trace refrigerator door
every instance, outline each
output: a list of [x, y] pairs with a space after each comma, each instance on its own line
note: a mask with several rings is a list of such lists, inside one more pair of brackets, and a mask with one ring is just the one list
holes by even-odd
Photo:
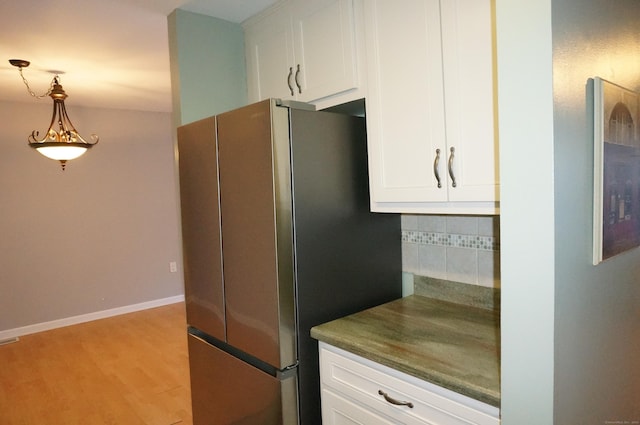
[[219, 209], [218, 175], [215, 118], [211, 117], [178, 128], [179, 167], [184, 269], [186, 307], [188, 324], [220, 339], [225, 340], [224, 304]]
[[188, 334], [188, 345], [190, 360], [193, 418], [194, 425], [280, 425], [297, 423], [296, 384], [295, 373], [283, 379], [272, 376], [242, 361], [196, 336]]
[[288, 135], [288, 108], [276, 107], [271, 99], [219, 115], [217, 119], [221, 216], [227, 323], [227, 343], [280, 369], [296, 363], [294, 302], [293, 247], [289, 140]]

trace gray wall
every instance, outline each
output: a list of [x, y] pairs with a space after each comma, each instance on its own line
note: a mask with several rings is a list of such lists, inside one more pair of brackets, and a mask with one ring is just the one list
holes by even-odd
[[[5, 125], [0, 147], [0, 204], [3, 210], [0, 225], [0, 336], [15, 333], [16, 329], [36, 326], [80, 316], [183, 296], [177, 181], [175, 171], [174, 135], [176, 122], [188, 122], [246, 104], [243, 34], [239, 25], [217, 19], [178, 10], [169, 18], [174, 105], [178, 112], [174, 114], [136, 111], [86, 108], [68, 105], [70, 117], [83, 136], [95, 131], [101, 137], [100, 143], [81, 158], [69, 162], [66, 171], [62, 173], [59, 163], [46, 159], [26, 145], [26, 138], [33, 129], [44, 131], [51, 117], [51, 102], [0, 103], [0, 114], [4, 119]], [[179, 264], [177, 273], [170, 273], [169, 264], [172, 260]]]
[[502, 411], [504, 425], [579, 424], [631, 423], [640, 420], [638, 397], [640, 393], [640, 308], [640, 250], [629, 251], [598, 266], [592, 266], [592, 124], [588, 116], [586, 84], [589, 77], [600, 76], [636, 90], [640, 89], [640, 4], [635, 0], [608, 1], [604, 0], [496, 0], [498, 62], [498, 83], [501, 159]]
[[617, 421], [640, 422], [640, 249], [621, 254], [595, 267], [590, 264], [591, 249], [593, 156], [592, 147], [592, 121], [587, 115], [589, 96], [585, 95], [587, 78], [598, 76], [633, 90], [640, 91], [640, 3], [636, 0], [584, 0], [580, 1], [554, 0], [552, 6], [554, 74], [555, 235], [556, 257], [555, 385], [556, 397], [555, 424], [584, 423], [603, 424]]
[[170, 273], [169, 262], [180, 258], [170, 114], [74, 107], [67, 105], [72, 120], [83, 136], [91, 132], [98, 133], [102, 141], [82, 157], [69, 162], [63, 173], [58, 162], [47, 159], [27, 146], [26, 138], [34, 128], [44, 132], [51, 116], [51, 101], [28, 103], [0, 103], [0, 111], [4, 124], [0, 150], [0, 204], [3, 208], [0, 229], [0, 331], [176, 296], [184, 294], [181, 273]]

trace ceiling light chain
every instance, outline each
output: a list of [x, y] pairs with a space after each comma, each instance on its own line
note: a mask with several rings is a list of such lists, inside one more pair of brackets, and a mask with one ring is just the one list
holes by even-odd
[[50, 96], [51, 93], [54, 87], [55, 81], [58, 77], [56, 73], [54, 80], [51, 81], [50, 86], [47, 92], [41, 95], [37, 95], [37, 94], [33, 92], [29, 85], [28, 80], [24, 77], [23, 72], [23, 68], [22, 66], [18, 66], [20, 75], [30, 95], [35, 98], [44, 98]]

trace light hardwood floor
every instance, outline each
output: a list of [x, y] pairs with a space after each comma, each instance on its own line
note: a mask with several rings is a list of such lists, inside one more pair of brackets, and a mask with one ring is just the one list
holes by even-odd
[[192, 425], [184, 303], [179, 303], [21, 337], [18, 342], [0, 346], [0, 425], [139, 425]]

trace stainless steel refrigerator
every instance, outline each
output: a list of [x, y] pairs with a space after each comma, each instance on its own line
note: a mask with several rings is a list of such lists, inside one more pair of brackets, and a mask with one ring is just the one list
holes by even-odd
[[400, 216], [393, 214], [374, 214], [369, 212], [365, 119], [335, 113], [307, 110], [307, 104], [287, 104], [271, 99], [182, 126], [178, 130], [178, 148], [186, 306], [194, 425], [267, 425], [294, 424], [313, 425], [321, 423], [317, 343], [309, 336], [310, 327], [401, 297], [401, 243]]

